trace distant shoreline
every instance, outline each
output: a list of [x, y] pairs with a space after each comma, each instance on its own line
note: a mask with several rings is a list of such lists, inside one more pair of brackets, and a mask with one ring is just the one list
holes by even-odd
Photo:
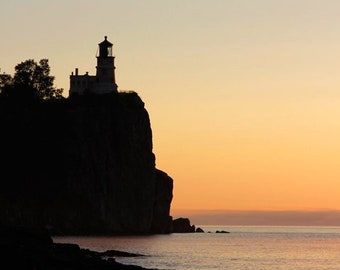
[[312, 210], [308, 211], [298, 210], [295, 211], [291, 210], [284, 210], [280, 211], [276, 210], [267, 211], [235, 210], [178, 210], [171, 214], [175, 217], [181, 215], [188, 216], [194, 224], [216, 225], [216, 224], [228, 226], [340, 226], [340, 210]]

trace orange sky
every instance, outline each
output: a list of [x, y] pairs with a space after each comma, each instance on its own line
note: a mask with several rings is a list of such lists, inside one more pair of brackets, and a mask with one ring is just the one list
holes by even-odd
[[335, 0], [288, 0], [284, 1], [268, 0], [184, 0], [161, 1], [157, 0], [75, 1], [62, 0], [51, 2], [36, 0], [25, 3], [19, 0], [0, 3], [1, 17], [0, 67], [2, 72], [12, 73], [15, 64], [30, 58], [36, 59], [48, 58], [58, 87], [63, 87], [68, 95], [70, 73], [78, 66], [80, 73], [95, 73], [97, 45], [106, 34], [115, 47], [117, 84], [121, 90], [135, 90], [142, 98], [150, 115], [157, 167], [167, 172], [174, 180], [174, 196], [172, 211], [183, 209], [287, 210], [340, 209], [340, 52], [340, 2]]

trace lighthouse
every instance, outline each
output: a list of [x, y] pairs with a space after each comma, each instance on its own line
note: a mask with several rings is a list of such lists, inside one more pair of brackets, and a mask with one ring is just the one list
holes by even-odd
[[104, 93], [113, 91], [117, 93], [117, 85], [115, 81], [115, 69], [113, 52], [112, 50], [113, 44], [108, 41], [105, 35], [105, 40], [98, 44], [99, 48], [99, 54], [97, 57], [96, 77], [97, 79], [97, 93]]
[[115, 80], [115, 67], [114, 62], [115, 58], [113, 54], [113, 44], [107, 40], [107, 36], [105, 36], [103, 41], [98, 44], [98, 52], [96, 58], [97, 58], [96, 75], [94, 76], [89, 75], [87, 71], [84, 75], [79, 75], [78, 68], [76, 68], [74, 73], [72, 72], [70, 76], [70, 89], [69, 94], [72, 95], [96, 94], [117, 93], [118, 91], [118, 87]]

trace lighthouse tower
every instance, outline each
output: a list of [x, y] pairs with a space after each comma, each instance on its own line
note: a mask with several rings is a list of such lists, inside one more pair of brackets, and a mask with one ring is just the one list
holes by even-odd
[[118, 93], [118, 87], [115, 80], [115, 69], [113, 52], [112, 50], [113, 44], [108, 41], [105, 35], [105, 40], [98, 44], [99, 48], [97, 56], [96, 76], [89, 75], [87, 71], [84, 75], [80, 75], [77, 67], [74, 74], [73, 71], [70, 76], [70, 95], [99, 94], [114, 93]]
[[99, 43], [99, 55], [97, 55], [96, 79], [96, 93], [100, 93], [117, 92], [118, 87], [115, 81], [115, 69], [114, 62], [113, 49], [112, 51], [113, 44], [108, 41], [105, 35], [105, 40]]

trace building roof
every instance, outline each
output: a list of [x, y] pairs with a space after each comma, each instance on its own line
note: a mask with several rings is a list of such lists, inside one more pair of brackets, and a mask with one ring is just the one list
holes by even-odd
[[107, 36], [103, 37], [106, 39], [100, 43], [99, 42], [99, 46], [102, 46], [109, 47], [113, 46], [113, 44], [107, 40]]

